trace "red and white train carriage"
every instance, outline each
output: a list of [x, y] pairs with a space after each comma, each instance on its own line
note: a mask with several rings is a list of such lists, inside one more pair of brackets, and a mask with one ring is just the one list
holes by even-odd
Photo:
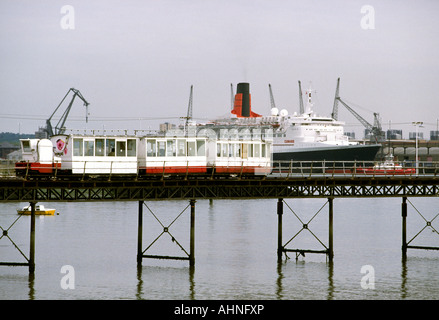
[[[54, 135], [51, 139], [20, 139], [23, 153], [23, 161], [16, 164], [17, 175], [43, 174], [48, 175], [135, 175], [139, 176], [162, 175], [214, 174], [267, 174], [271, 172], [272, 161], [271, 140], [266, 140], [261, 137], [254, 138], [223, 138], [204, 136], [197, 137], [173, 136], [97, 135], [75, 134]], [[28, 145], [41, 146], [32, 148]]]

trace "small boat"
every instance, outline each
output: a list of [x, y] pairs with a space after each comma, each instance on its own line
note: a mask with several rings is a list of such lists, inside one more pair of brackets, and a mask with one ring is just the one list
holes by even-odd
[[407, 175], [416, 174], [416, 168], [408, 168], [394, 162], [392, 153], [385, 156], [384, 161], [373, 166], [369, 168], [356, 168], [355, 172], [360, 174], [379, 175]]
[[[35, 208], [35, 215], [54, 215], [56, 210], [57, 209], [52, 209], [46, 208], [42, 205], [36, 205]], [[24, 207], [22, 208], [24, 209], [20, 210], [17, 209], [17, 213], [20, 214], [27, 215], [31, 215], [31, 206], [29, 205]]]

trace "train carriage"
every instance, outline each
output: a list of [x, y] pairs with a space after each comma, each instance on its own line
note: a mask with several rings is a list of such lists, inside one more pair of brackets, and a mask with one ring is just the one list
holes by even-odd
[[140, 139], [139, 158], [139, 168], [140, 174], [198, 174], [207, 172], [207, 152], [206, 148], [207, 142], [207, 138], [183, 137], [144, 137]]
[[260, 137], [254, 138], [220, 138], [213, 136], [186, 137], [182, 136], [149, 136], [66, 134], [52, 136], [51, 139], [25, 139], [21, 140], [23, 154], [26, 160], [17, 164], [17, 175], [27, 175], [82, 176], [120, 176], [135, 175], [139, 177], [157, 176], [208, 175], [253, 175], [270, 173], [272, 164], [271, 147], [271, 141], [266, 141]]
[[55, 154], [61, 158], [61, 171], [73, 174], [103, 174], [107, 175], [130, 174], [137, 174], [138, 167], [137, 152], [138, 138], [134, 136], [107, 136], [79, 135], [72, 134], [68, 135], [55, 135], [51, 139]]
[[220, 140], [216, 141], [216, 149], [215, 158], [213, 162], [215, 167], [215, 172], [219, 173], [250, 174], [268, 174], [271, 170], [271, 142], [260, 140], [232, 140]]

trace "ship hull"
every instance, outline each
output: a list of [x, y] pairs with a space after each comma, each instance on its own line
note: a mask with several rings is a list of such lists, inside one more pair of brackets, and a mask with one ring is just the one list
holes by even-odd
[[277, 151], [275, 146], [273, 152], [273, 160], [276, 161], [373, 161], [381, 146], [379, 145], [351, 145], [349, 146], [340, 146], [316, 148], [302, 148], [295, 150], [292, 148], [288, 150]]

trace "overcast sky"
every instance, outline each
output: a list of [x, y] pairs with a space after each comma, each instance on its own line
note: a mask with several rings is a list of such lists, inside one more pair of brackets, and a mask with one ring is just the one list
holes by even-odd
[[[380, 112], [384, 128], [401, 129], [407, 133], [414, 130], [411, 121], [425, 121], [424, 136], [429, 136], [429, 130], [435, 130], [439, 113], [439, 1], [376, 1], [200, 0], [136, 1], [96, 0], [92, 1], [0, 0], [0, 131], [32, 133], [42, 126], [71, 87], [77, 88], [90, 103], [88, 128], [158, 129], [158, 123], [167, 121], [179, 123], [178, 117], [186, 116], [190, 87], [194, 85], [193, 116], [202, 120], [225, 115], [230, 111], [230, 83], [249, 82], [252, 96], [252, 110], [258, 113], [269, 114], [270, 106], [268, 83], [272, 85], [276, 106], [293, 112], [298, 110], [298, 79], [307, 88], [310, 82], [316, 91], [315, 111], [322, 115], [331, 115], [337, 77], [341, 78], [340, 96], [368, 121], [373, 123], [373, 112]], [[80, 101], [75, 101], [67, 126], [71, 128], [85, 128], [85, 109]], [[339, 118], [349, 124], [347, 131], [362, 130], [362, 126], [340, 105]], [[370, 12], [361, 11], [366, 4], [374, 10], [374, 29], [364, 29], [364, 23], [371, 27]], [[72, 24], [70, 11], [61, 10], [67, 4], [74, 9], [74, 29], [64, 29]]]

